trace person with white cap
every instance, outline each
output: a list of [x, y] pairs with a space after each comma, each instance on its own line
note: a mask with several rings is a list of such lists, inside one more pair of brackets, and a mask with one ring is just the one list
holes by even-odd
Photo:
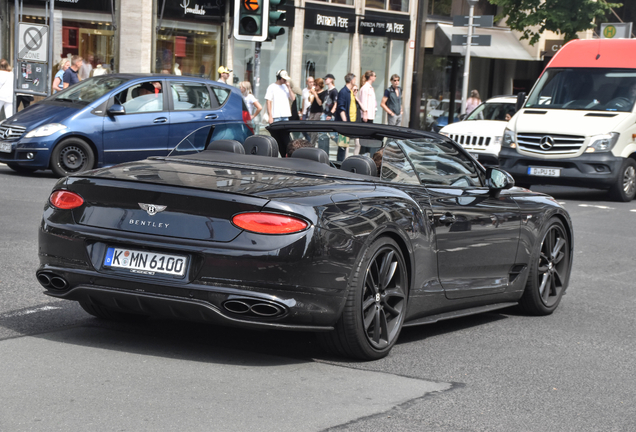
[[276, 82], [269, 85], [267, 89], [265, 97], [267, 106], [268, 122], [270, 124], [277, 121], [287, 121], [291, 116], [291, 104], [295, 99], [295, 94], [291, 87], [290, 82], [291, 80], [286, 70], [279, 70], [276, 74]]
[[225, 84], [229, 84], [228, 80], [231, 72], [233, 71], [224, 66], [220, 66], [218, 69], [219, 78], [218, 81]]

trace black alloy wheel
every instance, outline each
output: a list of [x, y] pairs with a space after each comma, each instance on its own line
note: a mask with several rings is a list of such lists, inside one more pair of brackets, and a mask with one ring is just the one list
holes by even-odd
[[318, 335], [321, 341], [326, 348], [340, 355], [365, 360], [373, 360], [385, 357], [396, 342], [402, 328], [407, 309], [408, 297], [408, 278], [405, 262], [399, 247], [394, 240], [387, 238], [380, 238], [371, 245], [362, 259], [352, 280], [344, 312], [334, 331]]
[[622, 202], [628, 202], [635, 198], [636, 192], [636, 161], [630, 158], [626, 158], [622, 165], [616, 182], [610, 189], [610, 194], [613, 199]]
[[544, 229], [542, 240], [537, 249], [533, 255], [529, 270], [529, 274], [526, 287], [520, 302], [521, 306], [529, 313], [535, 315], [549, 315], [556, 309], [569, 282], [571, 253], [569, 239], [563, 224], [558, 218], [551, 218], [547, 225], [547, 229]]
[[94, 153], [88, 144], [82, 140], [77, 138], [69, 138], [56, 146], [52, 154], [51, 161], [51, 168], [56, 175], [61, 177], [70, 175], [92, 169], [95, 161]]

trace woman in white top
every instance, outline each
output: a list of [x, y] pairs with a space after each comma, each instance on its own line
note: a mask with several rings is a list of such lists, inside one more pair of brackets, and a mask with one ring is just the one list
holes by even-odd
[[52, 93], [56, 93], [59, 91], [63, 90], [63, 75], [66, 70], [70, 67], [70, 62], [68, 58], [64, 58], [59, 61], [58, 67], [59, 69], [54, 78], [52, 85]]
[[0, 62], [0, 109], [4, 108], [4, 114], [7, 119], [13, 115], [14, 81], [14, 77], [12, 69], [7, 60], [3, 59]]
[[362, 122], [369, 123], [373, 123], [376, 113], [377, 103], [375, 91], [372, 85], [376, 78], [376, 74], [372, 71], [366, 71], [362, 78], [362, 85], [360, 89], [360, 100], [361, 104], [360, 108], [362, 112]]
[[258, 116], [262, 109], [262, 105], [258, 101], [252, 93], [252, 87], [250, 81], [244, 81], [239, 83], [239, 88], [242, 94], [252, 120], [253, 120]]
[[472, 90], [469, 98], [467, 99], [466, 104], [466, 115], [470, 114], [475, 108], [481, 104], [481, 100], [479, 94], [479, 92], [475, 89], [473, 90]]

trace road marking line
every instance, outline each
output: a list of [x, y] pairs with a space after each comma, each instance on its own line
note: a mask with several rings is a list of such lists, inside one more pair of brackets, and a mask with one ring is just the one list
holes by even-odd
[[611, 207], [606, 206], [594, 205], [583, 204], [579, 204], [579, 207], [599, 208], [600, 209], [616, 209]]
[[39, 312], [51, 310], [62, 309], [61, 307], [47, 306], [46, 306], [34, 309], [30, 309], [20, 312], [4, 315], [0, 317], [5, 318], [6, 318], [22, 316], [31, 314]]
[[632, 210], [629, 211], [631, 212], [636, 212], [636, 209], [632, 209]]

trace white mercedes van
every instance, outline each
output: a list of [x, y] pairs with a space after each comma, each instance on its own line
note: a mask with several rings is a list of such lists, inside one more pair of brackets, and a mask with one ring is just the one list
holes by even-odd
[[531, 91], [525, 103], [509, 123], [504, 133], [499, 158], [500, 167], [512, 174], [518, 185], [527, 187], [537, 184], [562, 185], [607, 189], [613, 198], [620, 201], [631, 201], [636, 193], [636, 39], [597, 39], [593, 40], [575, 40], [568, 43], [554, 56]]

